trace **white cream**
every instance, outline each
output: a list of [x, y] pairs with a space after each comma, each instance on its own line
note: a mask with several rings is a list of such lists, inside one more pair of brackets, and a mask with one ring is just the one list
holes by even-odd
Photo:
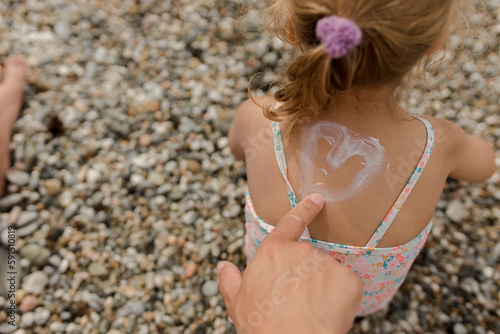
[[[302, 133], [300, 166], [301, 184], [300, 194], [303, 198], [312, 193], [321, 193], [326, 201], [337, 202], [349, 199], [367, 187], [369, 183], [387, 167], [385, 163], [385, 150], [380, 144], [378, 139], [370, 137], [365, 137], [340, 124], [324, 121], [305, 127]], [[326, 182], [335, 176], [335, 172], [341, 168], [354, 156], [362, 159], [357, 167], [355, 163], [353, 168], [360, 169], [348, 186], [343, 188], [333, 187]], [[331, 147], [325, 157], [317, 157], [319, 140], [325, 140]], [[321, 168], [316, 164], [322, 164]]]

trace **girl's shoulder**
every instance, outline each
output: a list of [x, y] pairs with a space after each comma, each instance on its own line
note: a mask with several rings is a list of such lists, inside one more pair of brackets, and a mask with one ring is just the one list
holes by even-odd
[[454, 179], [472, 182], [480, 182], [489, 178], [496, 171], [495, 158], [491, 145], [483, 139], [470, 135], [454, 122], [429, 116], [424, 117], [430, 122], [434, 130], [435, 146], [436, 152], [447, 162], [449, 177]]
[[252, 140], [252, 138], [262, 136], [270, 122], [263, 114], [263, 107], [276, 104], [275, 100], [269, 96], [261, 96], [246, 100], [238, 109], [235, 116], [233, 124], [229, 132], [229, 144], [232, 151], [236, 158], [244, 161], [244, 143]]

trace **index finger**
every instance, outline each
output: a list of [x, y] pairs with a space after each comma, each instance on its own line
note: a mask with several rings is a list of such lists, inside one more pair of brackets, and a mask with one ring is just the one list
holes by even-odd
[[303, 200], [293, 209], [283, 217], [279, 221], [275, 228], [268, 237], [276, 238], [280, 238], [292, 241], [298, 241], [306, 228], [317, 215], [323, 207], [324, 201], [323, 197], [319, 194], [311, 194]]

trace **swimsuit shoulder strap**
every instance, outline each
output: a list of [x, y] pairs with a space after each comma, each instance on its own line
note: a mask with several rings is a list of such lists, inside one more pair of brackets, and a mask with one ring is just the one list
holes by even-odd
[[387, 231], [398, 214], [404, 203], [410, 194], [422, 173], [432, 153], [434, 145], [434, 131], [430, 122], [422, 118], [417, 118], [425, 125], [427, 132], [427, 143], [419, 162], [400, 195], [399, 196], [393, 206], [367, 244], [366, 247], [375, 248]]
[[290, 203], [293, 209], [298, 203], [298, 200], [288, 179], [287, 168], [286, 156], [285, 155], [280, 126], [279, 122], [272, 122], [273, 139], [275, 156], [277, 160], [280, 171], [285, 181], [287, 191]]

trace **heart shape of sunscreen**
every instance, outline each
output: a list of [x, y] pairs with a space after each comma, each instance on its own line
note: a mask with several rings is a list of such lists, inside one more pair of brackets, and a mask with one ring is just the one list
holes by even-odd
[[[320, 121], [311, 126], [304, 128], [302, 135], [300, 164], [301, 186], [300, 193], [303, 198], [312, 193], [321, 193], [326, 201], [335, 202], [347, 200], [366, 188], [373, 179], [384, 169], [385, 157], [385, 150], [380, 144], [378, 139], [370, 137], [365, 137], [340, 124], [326, 121]], [[361, 169], [353, 178], [350, 184], [346, 188], [336, 189], [328, 186], [326, 182], [329, 177], [345, 165], [347, 161], [354, 157], [359, 157], [363, 160]], [[325, 157], [318, 157], [318, 143], [324, 139], [331, 147]], [[327, 168], [321, 168], [315, 164], [320, 160]], [[314, 176], [318, 171], [323, 179], [317, 180]]]

